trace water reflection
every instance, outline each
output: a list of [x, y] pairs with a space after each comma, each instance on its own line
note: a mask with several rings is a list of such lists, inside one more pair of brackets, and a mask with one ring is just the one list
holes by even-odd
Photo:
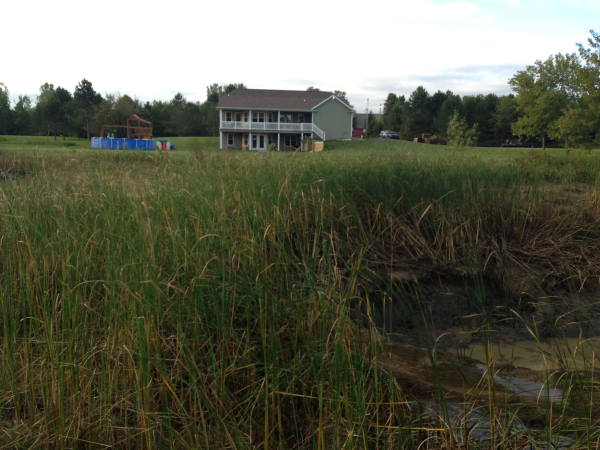
[[491, 357], [495, 363], [509, 363], [515, 366], [536, 370], [579, 369], [589, 368], [593, 365], [600, 366], [598, 359], [600, 352], [600, 338], [596, 338], [581, 340], [577, 338], [555, 338], [540, 343], [533, 341], [519, 341], [509, 344], [491, 344], [487, 352], [484, 345], [480, 343], [469, 346], [465, 351], [464, 355], [485, 363], [488, 359], [488, 355], [491, 351]]
[[[555, 387], [552, 387], [545, 383], [537, 382], [516, 377], [504, 375], [499, 373], [494, 376], [495, 383], [503, 386], [511, 392], [515, 393], [521, 396], [531, 397], [539, 399], [544, 399], [551, 402], [560, 402], [563, 398], [563, 394], [561, 390]], [[476, 366], [483, 374], [487, 369], [485, 365], [479, 364]]]

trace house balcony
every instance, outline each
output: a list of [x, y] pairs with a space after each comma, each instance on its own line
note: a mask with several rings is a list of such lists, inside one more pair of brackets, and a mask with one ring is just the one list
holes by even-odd
[[248, 122], [226, 121], [222, 121], [220, 128], [222, 130], [227, 130], [253, 132], [254, 131], [278, 132], [282, 133], [291, 132], [314, 133], [323, 140], [325, 138], [325, 134], [319, 127], [312, 123], [292, 123], [270, 122]]

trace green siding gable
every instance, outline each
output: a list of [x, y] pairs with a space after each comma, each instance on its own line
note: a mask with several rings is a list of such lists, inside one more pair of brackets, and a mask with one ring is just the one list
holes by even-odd
[[313, 116], [313, 122], [326, 133], [326, 140], [345, 139], [350, 139], [352, 135], [352, 116], [353, 112], [336, 98], [332, 98], [315, 108]]

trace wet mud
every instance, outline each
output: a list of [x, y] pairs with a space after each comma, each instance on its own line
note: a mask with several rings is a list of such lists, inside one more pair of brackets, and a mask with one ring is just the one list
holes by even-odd
[[490, 279], [442, 274], [434, 272], [393, 272], [387, 281], [382, 281], [365, 294], [370, 298], [368, 306], [364, 303], [360, 306], [365, 322], [371, 321], [383, 335], [394, 341], [424, 347], [447, 349], [458, 347], [466, 348], [476, 343], [490, 340], [495, 343], [511, 343], [520, 340], [559, 338], [592, 338], [600, 335], [600, 285], [596, 279], [597, 288], [591, 281], [577, 290], [569, 290], [566, 283], [553, 285], [547, 280], [524, 279], [520, 277], [502, 286]]

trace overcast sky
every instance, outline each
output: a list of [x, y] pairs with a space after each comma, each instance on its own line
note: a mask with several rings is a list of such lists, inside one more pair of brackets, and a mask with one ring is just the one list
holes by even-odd
[[376, 0], [362, 1], [306, 0], [295, 2], [282, 0], [224, 1], [147, 0], [57, 1], [16, 0], [2, 3], [0, 34], [0, 80], [9, 87], [13, 100], [20, 94], [37, 95], [40, 85], [46, 82], [72, 90], [82, 78], [89, 79], [99, 93], [120, 91], [145, 101], [170, 99], [179, 91], [192, 101], [205, 101], [207, 84], [243, 82], [250, 88], [279, 89], [303, 89], [311, 85], [327, 90], [345, 90], [358, 111], [363, 113], [368, 99], [375, 113], [389, 92], [408, 95], [421, 84], [431, 92], [449, 89], [459, 94], [508, 93], [507, 79], [526, 65], [555, 53], [576, 52], [575, 43], [587, 41], [590, 28], [600, 32], [600, 0], [483, 0], [461, 1], [427, 0]]

